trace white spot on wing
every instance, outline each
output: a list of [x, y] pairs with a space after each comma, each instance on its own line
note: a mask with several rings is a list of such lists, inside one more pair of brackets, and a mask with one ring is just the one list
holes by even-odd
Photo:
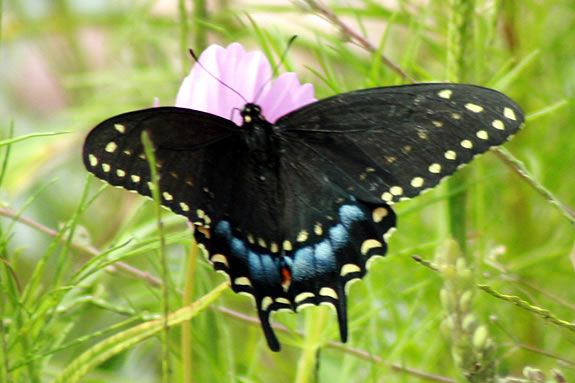
[[390, 191], [392, 195], [398, 196], [403, 194], [403, 189], [399, 186], [394, 186], [390, 188]]
[[470, 140], [464, 139], [466, 140], [462, 140], [460, 144], [463, 148], [469, 149], [473, 148], [473, 144]]

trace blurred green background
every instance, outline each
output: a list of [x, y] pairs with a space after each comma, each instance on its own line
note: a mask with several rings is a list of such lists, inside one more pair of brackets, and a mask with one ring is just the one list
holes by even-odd
[[[192, 65], [186, 49], [200, 51], [212, 42], [226, 45], [237, 40], [249, 48], [263, 50], [276, 63], [290, 36], [299, 35], [283, 67], [297, 72], [300, 80], [313, 83], [318, 98], [353, 89], [409, 83], [380, 58], [386, 56], [417, 81], [462, 81], [493, 87], [513, 97], [523, 108], [528, 118], [525, 129], [505, 147], [526, 166], [534, 183], [547, 188], [567, 206], [575, 206], [575, 114], [572, 102], [575, 85], [575, 1], [502, 0], [322, 1], [323, 9], [314, 8], [313, 1], [159, 1], [1, 0], [0, 59], [0, 320], [0, 382], [146, 382], [191, 380], [195, 382], [342, 382], [493, 381], [497, 378], [528, 382], [575, 380], [575, 306], [574, 249], [573, 211], [559, 210], [494, 154], [484, 155], [463, 170], [454, 181], [416, 199], [396, 205], [400, 223], [386, 258], [373, 264], [367, 278], [351, 287], [348, 300], [351, 340], [345, 345], [338, 344], [335, 313], [312, 307], [298, 314], [280, 313], [272, 318], [289, 329], [281, 333], [282, 353], [268, 351], [250, 299], [228, 290], [194, 317], [191, 326], [192, 341], [187, 340], [188, 322], [145, 336], [149, 321], [183, 306], [189, 293], [197, 298], [209, 292], [225, 280], [200, 256], [194, 272], [192, 236], [183, 218], [163, 212], [167, 273], [162, 277], [159, 234], [152, 201], [108, 186], [88, 175], [81, 163], [82, 139], [95, 124], [115, 114], [150, 106], [156, 96], [162, 105], [172, 104], [179, 86]], [[532, 308], [486, 293], [475, 286], [481, 283], [530, 303]], [[464, 235], [466, 256], [445, 244], [449, 237]], [[432, 263], [439, 272], [414, 261], [413, 255]], [[116, 333], [123, 341], [105, 347]]]

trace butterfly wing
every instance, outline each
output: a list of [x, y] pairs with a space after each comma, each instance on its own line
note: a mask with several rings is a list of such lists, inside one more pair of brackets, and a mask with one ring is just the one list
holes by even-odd
[[184, 108], [170, 107], [159, 107], [130, 112], [113, 117], [101, 123], [90, 132], [85, 142], [83, 152], [83, 160], [87, 169], [98, 177], [113, 185], [122, 187], [151, 197], [149, 164], [145, 157], [141, 137], [143, 131], [147, 131], [154, 146], [160, 180], [161, 202], [175, 212], [185, 216], [196, 224], [209, 227], [212, 219], [216, 219], [223, 214], [231, 194], [232, 180], [227, 176], [235, 161], [245, 153], [238, 131], [238, 127], [232, 122], [217, 116]]
[[494, 146], [502, 144], [518, 131], [524, 120], [522, 110], [508, 97], [494, 90], [472, 85], [434, 83], [367, 89], [338, 95], [310, 104], [279, 119], [276, 123], [286, 138], [299, 143], [300, 147], [315, 169], [324, 173], [328, 179], [344, 188], [359, 199], [373, 203], [381, 202], [390, 203], [413, 197], [434, 186], [443, 178], [451, 174], [459, 167]]

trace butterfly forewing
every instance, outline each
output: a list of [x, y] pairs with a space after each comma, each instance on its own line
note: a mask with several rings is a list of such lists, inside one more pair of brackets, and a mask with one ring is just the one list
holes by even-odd
[[91, 131], [84, 144], [83, 159], [88, 170], [113, 185], [136, 191], [141, 194], [151, 196], [149, 164], [144, 154], [141, 136], [143, 131], [147, 131], [154, 146], [159, 175], [162, 202], [165, 206], [199, 224], [209, 226], [211, 218], [216, 218], [222, 207], [227, 204], [227, 197], [231, 194], [232, 180], [223, 176], [240, 156], [244, 154], [236, 125], [231, 121], [209, 114], [188, 109], [169, 107], [161, 107], [142, 110], [119, 115], [102, 122]]
[[316, 168], [327, 174], [331, 181], [339, 184], [361, 199], [375, 203], [379, 201], [390, 203], [415, 196], [425, 190], [434, 186], [444, 177], [451, 174], [460, 166], [470, 161], [474, 156], [506, 141], [519, 129], [523, 121], [521, 109], [508, 97], [494, 90], [471, 85], [453, 84], [420, 84], [403, 86], [368, 89], [337, 95], [306, 106], [281, 118], [277, 124], [288, 138], [301, 143], [302, 156], [307, 156]]

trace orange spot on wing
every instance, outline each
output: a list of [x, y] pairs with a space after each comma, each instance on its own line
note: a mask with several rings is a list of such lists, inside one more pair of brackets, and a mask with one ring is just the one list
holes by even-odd
[[282, 287], [286, 290], [288, 289], [290, 285], [292, 280], [292, 276], [291, 271], [285, 266], [280, 269], [281, 281], [281, 283]]

